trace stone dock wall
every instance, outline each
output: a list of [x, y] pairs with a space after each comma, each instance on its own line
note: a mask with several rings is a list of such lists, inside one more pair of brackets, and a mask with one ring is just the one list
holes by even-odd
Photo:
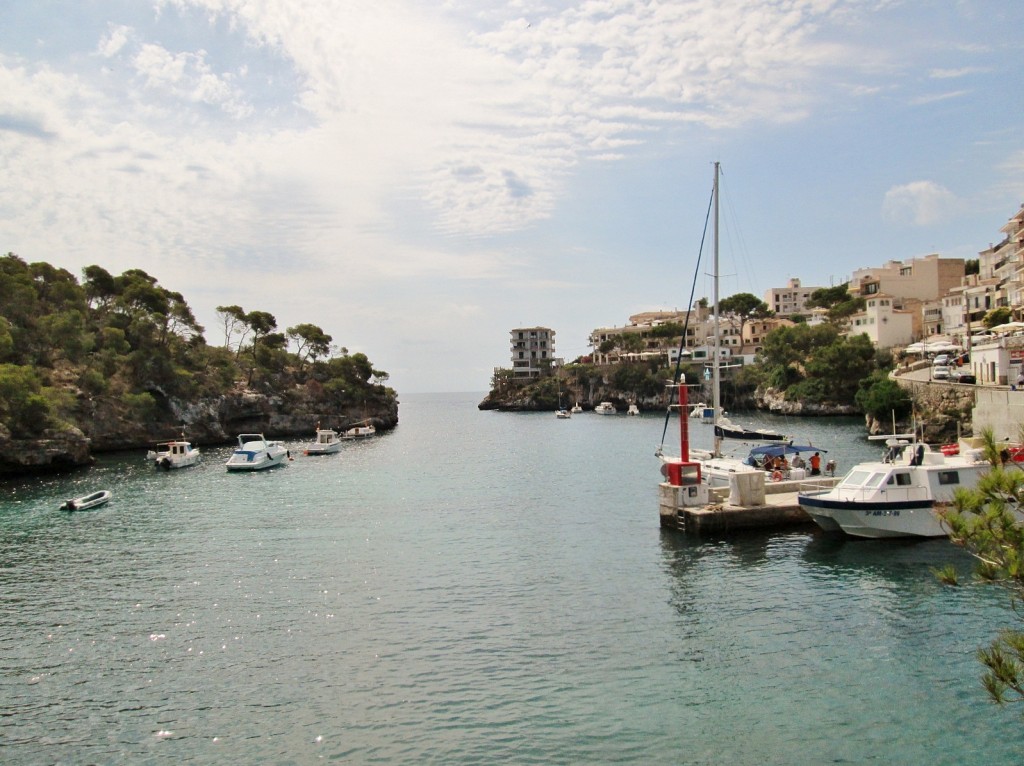
[[1024, 390], [1015, 390], [1008, 386], [984, 386], [950, 383], [942, 381], [917, 381], [904, 378], [896, 378], [897, 383], [910, 394], [918, 411], [924, 414], [926, 421], [926, 436], [930, 426], [950, 430], [955, 434], [957, 425], [963, 436], [979, 436], [984, 428], [991, 428], [997, 441], [1009, 440], [1015, 442], [1024, 441]]

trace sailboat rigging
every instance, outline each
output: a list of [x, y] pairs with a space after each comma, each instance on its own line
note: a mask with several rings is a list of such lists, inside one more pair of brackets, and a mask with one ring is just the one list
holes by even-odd
[[[712, 308], [713, 334], [712, 357], [710, 368], [712, 388], [712, 404], [709, 410], [714, 429], [714, 439], [713, 448], [706, 458], [722, 458], [722, 440], [727, 439], [776, 442], [789, 440], [788, 436], [769, 429], [743, 427], [733, 423], [724, 413], [721, 400], [722, 363], [719, 280], [719, 231], [720, 223], [719, 202], [720, 190], [719, 186], [720, 162], [715, 162], [709, 218], [712, 223], [712, 252], [713, 304]], [[683, 385], [678, 363], [673, 389]], [[679, 357], [681, 363], [682, 355], [682, 340]]]

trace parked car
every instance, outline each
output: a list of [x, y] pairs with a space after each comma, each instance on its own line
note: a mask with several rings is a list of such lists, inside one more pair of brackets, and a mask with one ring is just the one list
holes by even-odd
[[945, 380], [950, 378], [950, 368], [946, 365], [937, 365], [932, 368], [932, 378], [938, 380]]
[[949, 381], [965, 384], [976, 384], [976, 375], [969, 372], [964, 372], [957, 370], [955, 370], [949, 374]]
[[950, 358], [948, 354], [939, 354], [934, 357], [932, 362], [933, 366], [947, 366], [950, 362]]

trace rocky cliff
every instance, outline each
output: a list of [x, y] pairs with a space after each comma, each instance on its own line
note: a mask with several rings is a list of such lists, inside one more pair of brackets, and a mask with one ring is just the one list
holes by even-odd
[[183, 437], [197, 445], [229, 444], [242, 432], [264, 433], [270, 438], [311, 438], [318, 423], [341, 431], [363, 421], [371, 423], [381, 432], [394, 428], [398, 422], [398, 400], [385, 396], [381, 404], [343, 409], [329, 408], [315, 392], [299, 387], [282, 395], [270, 395], [242, 388], [224, 396], [186, 402], [152, 392], [157, 402], [156, 410], [140, 414], [116, 399], [80, 397], [77, 423], [61, 431], [49, 429], [39, 439], [16, 439], [0, 426], [0, 477], [61, 471], [92, 464], [94, 453], [132, 449], [147, 449], [157, 442]]

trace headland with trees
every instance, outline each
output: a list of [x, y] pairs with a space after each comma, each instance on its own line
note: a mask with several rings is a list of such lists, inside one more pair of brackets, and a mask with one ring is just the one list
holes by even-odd
[[398, 394], [386, 385], [388, 374], [374, 368], [367, 356], [334, 345], [332, 336], [311, 322], [280, 329], [272, 313], [230, 305], [218, 306], [217, 319], [223, 345], [209, 345], [185, 298], [142, 270], [133, 268], [115, 277], [97, 264], [83, 269], [81, 282], [71, 272], [44, 262], [30, 263], [10, 252], [0, 258], [0, 476], [58, 470], [89, 464], [95, 452], [149, 447], [157, 441], [184, 437], [199, 445], [231, 442], [239, 432], [259, 431], [280, 438], [312, 436], [319, 422], [324, 427], [345, 428], [367, 420], [385, 431], [398, 423]]

